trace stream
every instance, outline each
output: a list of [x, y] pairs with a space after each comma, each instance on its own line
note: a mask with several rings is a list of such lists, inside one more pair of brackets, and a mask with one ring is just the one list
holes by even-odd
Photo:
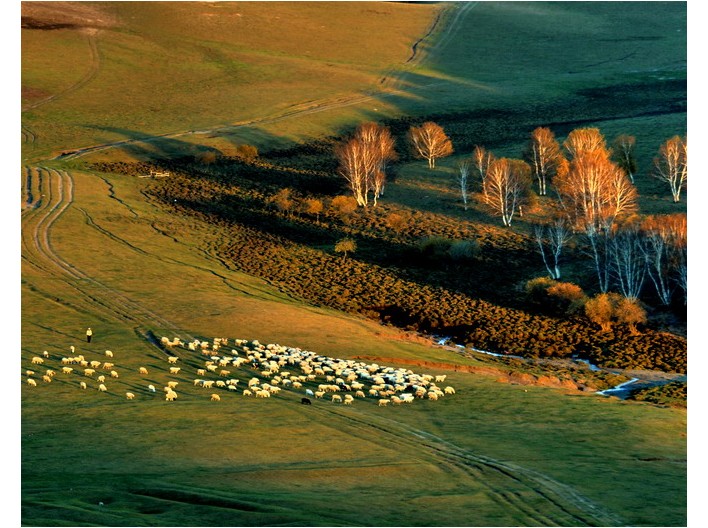
[[[633, 391], [642, 388], [652, 385], [659, 385], [668, 383], [672, 381], [687, 381], [687, 376], [675, 375], [671, 376], [666, 373], [656, 373], [651, 371], [640, 377], [634, 377], [611, 388], [596, 392], [595, 394], [603, 396], [612, 396], [621, 399], [625, 399], [629, 397]], [[462, 345], [453, 345], [456, 349], [469, 350], [494, 357], [518, 359], [527, 362], [538, 362], [537, 360], [520, 356], [497, 353], [466, 346]], [[591, 371], [618, 374], [623, 372], [619, 369], [604, 369], [596, 365], [585, 359], [574, 358], [570, 361], [577, 362], [586, 364]], [[452, 339], [450, 337], [438, 336], [431, 336], [437, 345], [450, 347], [446, 344]]]

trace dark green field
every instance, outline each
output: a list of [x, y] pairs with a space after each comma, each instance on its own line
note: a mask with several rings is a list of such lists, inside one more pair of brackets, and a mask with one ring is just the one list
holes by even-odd
[[[477, 204], [464, 211], [451, 185], [457, 161], [481, 144], [499, 156], [519, 157], [531, 129], [550, 126], [560, 139], [577, 127], [598, 127], [609, 140], [622, 133], [637, 136], [639, 214], [687, 212], [686, 199], [673, 204], [667, 189], [650, 176], [652, 159], [665, 139], [687, 133], [686, 2], [459, 2], [455, 3], [301, 2], [132, 2], [23, 3], [22, 24], [22, 120], [20, 504], [13, 504], [22, 526], [687, 526], [687, 350], [685, 309], [654, 310], [637, 337], [621, 329], [599, 336], [588, 322], [536, 311], [520, 294], [519, 285], [544, 273], [530, 237], [533, 214], [506, 230]], [[301, 406], [304, 390], [326, 382], [323, 376], [263, 399], [241, 394], [251, 377], [266, 378], [248, 365], [230, 368], [229, 376], [198, 373], [209, 357], [183, 347], [165, 348], [161, 338], [231, 339], [217, 354], [228, 355], [235, 337], [296, 347], [334, 358], [351, 359], [445, 377], [456, 393], [382, 408], [370, 393], [346, 406], [321, 397]], [[326, 200], [343, 193], [331, 147], [365, 119], [391, 126], [401, 155], [380, 205], [348, 216], [285, 214], [267, 200], [282, 188]], [[442, 124], [456, 150], [432, 171], [411, 156], [403, 138], [409, 126], [427, 119]], [[431, 236], [478, 241], [484, 256], [463, 265], [420, 255], [420, 241]], [[474, 329], [461, 324], [455, 342], [493, 350], [497, 344], [532, 361], [494, 358], [453, 346], [438, 346], [430, 336], [469, 316], [480, 322]], [[625, 400], [595, 392], [639, 376], [644, 388]], [[102, 364], [91, 378], [76, 363], [64, 374], [62, 358], [79, 355]], [[344, 235], [357, 237], [360, 248], [345, 261], [332, 247]], [[593, 286], [578, 260], [569, 262], [567, 277], [591, 292]], [[194, 385], [195, 378], [220, 381], [238, 378], [238, 391]], [[244, 143], [258, 147], [257, 164], [234, 158]], [[570, 357], [576, 351], [608, 369], [598, 374]], [[164, 401], [167, 381], [178, 381], [176, 402]], [[171, 178], [141, 178], [151, 170], [170, 171]], [[391, 214], [404, 215], [405, 227], [392, 229]], [[170, 373], [170, 355], [178, 356], [179, 372]], [[83, 335], [89, 325], [95, 332], [90, 345]], [[107, 392], [97, 390], [102, 374]]]

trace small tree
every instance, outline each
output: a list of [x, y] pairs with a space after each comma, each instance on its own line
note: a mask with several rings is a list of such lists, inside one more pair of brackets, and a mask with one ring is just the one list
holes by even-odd
[[295, 200], [293, 199], [293, 195], [292, 190], [288, 188], [284, 188], [274, 195], [269, 198], [268, 202], [273, 204], [279, 211], [284, 213], [290, 216], [295, 206]]
[[258, 150], [256, 146], [245, 144], [241, 144], [236, 146], [235, 151], [235, 157], [242, 159], [245, 161], [251, 161], [255, 160], [258, 156]]
[[351, 214], [356, 210], [358, 206], [357, 201], [353, 197], [340, 195], [335, 197], [331, 201], [330, 205], [330, 209], [335, 214], [341, 218], [343, 218]]
[[484, 192], [484, 184], [489, 166], [495, 158], [493, 154], [485, 149], [484, 147], [477, 145], [473, 151], [472, 162], [479, 180], [482, 189]]
[[640, 306], [639, 301], [635, 299], [623, 298], [617, 302], [615, 309], [615, 316], [619, 324], [627, 324], [632, 335], [637, 334], [637, 324], [645, 324], [647, 319], [646, 311]]
[[617, 164], [626, 174], [632, 183], [634, 183], [634, 175], [637, 169], [637, 165], [634, 151], [636, 140], [634, 136], [623, 134], [614, 139], [613, 159]]
[[659, 151], [659, 156], [654, 159], [655, 170], [653, 174], [657, 179], [668, 183], [675, 203], [680, 201], [681, 190], [687, 186], [687, 137], [682, 138], [675, 136], [663, 143]]
[[416, 157], [428, 160], [429, 168], [434, 169], [436, 159], [448, 156], [453, 153], [453, 147], [451, 141], [444, 131], [442, 127], [433, 122], [425, 122], [419, 127], [411, 127], [409, 131], [409, 138], [412, 144]]
[[[571, 238], [572, 233], [563, 217], [558, 217], [553, 222], [543, 225], [538, 223], [534, 227], [534, 232], [541, 256], [545, 266], [552, 278], [557, 280], [561, 278], [560, 263], [560, 258], [563, 248]], [[549, 258], [546, 255], [546, 246], [548, 246]]]
[[559, 161], [562, 155], [559, 145], [553, 133], [550, 129], [543, 127], [538, 127], [532, 133], [524, 157], [530, 166], [538, 184], [538, 194], [544, 197], [547, 193], [547, 183], [555, 175]]
[[470, 161], [466, 159], [461, 161], [457, 164], [458, 172], [456, 179], [457, 188], [459, 189], [464, 206], [464, 209], [467, 210], [468, 206], [469, 184], [468, 180], [470, 169]]
[[520, 160], [514, 160], [506, 158], [499, 158], [490, 163], [484, 183], [484, 189], [482, 200], [494, 214], [501, 216], [504, 226], [510, 226], [513, 218], [528, 196], [528, 190], [531, 184], [530, 169], [526, 163]]
[[324, 206], [321, 200], [314, 198], [308, 198], [303, 201], [302, 205], [302, 209], [303, 213], [310, 215], [315, 215], [318, 223], [319, 223], [319, 217], [323, 210]]
[[337, 253], [343, 253], [343, 258], [345, 261], [348, 253], [356, 251], [357, 247], [355, 240], [349, 238], [345, 238], [340, 240], [335, 244], [334, 251]]
[[614, 308], [615, 305], [622, 297], [613, 293], [601, 293], [588, 300], [585, 304], [585, 313], [592, 323], [598, 324], [603, 332], [608, 332], [611, 328], [615, 309]]

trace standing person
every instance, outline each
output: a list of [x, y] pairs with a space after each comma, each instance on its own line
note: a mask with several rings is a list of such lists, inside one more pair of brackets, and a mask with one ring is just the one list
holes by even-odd
[[90, 327], [89, 327], [86, 332], [86, 334], [87, 342], [90, 343], [92, 338], [92, 331]]

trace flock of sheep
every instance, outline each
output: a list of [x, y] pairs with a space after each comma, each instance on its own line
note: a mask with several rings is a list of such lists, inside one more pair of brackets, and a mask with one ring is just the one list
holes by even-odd
[[[182, 378], [166, 381], [162, 389], [166, 401], [176, 401], [179, 397], [177, 387], [188, 370], [193, 370], [196, 377], [186, 382], [207, 390], [211, 401], [220, 401], [223, 393], [239, 393], [245, 397], [270, 398], [283, 390], [294, 391], [302, 396], [301, 403], [312, 404], [311, 397], [351, 406], [356, 399], [374, 399], [379, 406], [395, 405], [412, 402], [416, 399], [436, 400], [456, 392], [452, 386], [439, 387], [445, 380], [446, 375], [417, 374], [408, 369], [388, 367], [352, 360], [338, 359], [299, 349], [275, 344], [262, 344], [255, 340], [234, 339], [230, 346], [227, 338], [215, 338], [211, 341], [196, 340], [186, 343], [177, 338], [162, 337], [161, 343], [167, 354], [165, 367], [159, 373]], [[68, 355], [54, 358], [46, 351], [31, 359], [31, 366], [24, 371], [27, 386], [33, 387], [52, 383], [57, 375], [84, 390], [95, 387], [98, 391], [107, 392], [110, 381], [120, 378], [112, 351], [106, 349], [101, 360], [87, 358], [72, 346]], [[251, 370], [248, 381], [242, 382], [231, 373], [235, 368], [242, 374]], [[150, 373], [148, 367], [142, 366], [137, 369], [138, 376], [145, 379]], [[146, 393], [157, 393], [156, 385], [144, 382]], [[135, 392], [126, 391], [126, 400], [136, 400]]]

